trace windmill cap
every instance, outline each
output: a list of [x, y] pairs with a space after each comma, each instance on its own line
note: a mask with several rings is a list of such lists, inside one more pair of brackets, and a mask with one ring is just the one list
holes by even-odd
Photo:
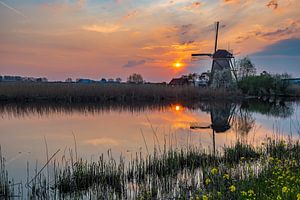
[[233, 54], [229, 52], [226, 50], [218, 49], [220, 50], [218, 50], [213, 54], [213, 58], [233, 58]]

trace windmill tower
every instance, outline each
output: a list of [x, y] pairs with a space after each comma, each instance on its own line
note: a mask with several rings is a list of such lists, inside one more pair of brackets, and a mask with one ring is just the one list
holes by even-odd
[[215, 41], [214, 52], [212, 53], [200, 53], [192, 54], [193, 58], [206, 56], [204, 57], [209, 57], [212, 59], [212, 63], [211, 74], [209, 83], [211, 87], [216, 88], [224, 87], [228, 87], [233, 84], [232, 83], [234, 79], [233, 78], [237, 79], [236, 78], [236, 77], [234, 69], [234, 60], [233, 62], [234, 57], [232, 53], [231, 53], [227, 50], [221, 49], [217, 49], [218, 47], [218, 42], [219, 22], [216, 22], [216, 32]]

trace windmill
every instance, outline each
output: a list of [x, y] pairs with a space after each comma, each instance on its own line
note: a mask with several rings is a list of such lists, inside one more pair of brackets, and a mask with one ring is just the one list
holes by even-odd
[[235, 71], [234, 66], [234, 57], [232, 53], [231, 53], [227, 50], [222, 49], [218, 49], [218, 42], [219, 22], [216, 22], [216, 34], [215, 39], [214, 52], [212, 53], [200, 53], [192, 54], [193, 58], [206, 56], [204, 57], [209, 57], [212, 59], [212, 63], [211, 74], [209, 83], [211, 87], [226, 87], [232, 83], [234, 77], [236, 79]]
[[223, 103], [213, 104], [209, 106], [209, 107], [211, 119], [211, 124], [207, 125], [203, 125], [200, 123], [193, 123], [190, 125], [190, 129], [210, 129], [212, 130], [213, 150], [214, 155], [215, 153], [216, 148], [215, 145], [215, 133], [223, 133], [229, 130], [231, 127], [232, 120], [236, 107], [234, 104], [226, 103], [227, 102]]

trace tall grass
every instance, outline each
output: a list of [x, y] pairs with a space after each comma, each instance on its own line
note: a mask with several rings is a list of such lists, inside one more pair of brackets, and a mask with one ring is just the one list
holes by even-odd
[[0, 149], [0, 199], [9, 197], [10, 196], [9, 183], [8, 176], [5, 166], [5, 161], [3, 157], [2, 158], [1, 146]]
[[[171, 149], [165, 150], [160, 154], [156, 149], [153, 154], [144, 156], [140, 153], [130, 160], [126, 167], [123, 157], [118, 162], [111, 157], [107, 160], [100, 156], [99, 161], [90, 163], [80, 160], [72, 166], [66, 166], [60, 170], [56, 187], [61, 195], [65, 196], [77, 194], [83, 191], [95, 191], [93, 194], [99, 198], [109, 196], [115, 199], [197, 199], [208, 197], [211, 199], [246, 199], [249, 189], [252, 196], [252, 190], [255, 190], [256, 195], [264, 194], [264, 188], [259, 188], [254, 184], [262, 184], [260, 180], [265, 180], [267, 175], [271, 169], [272, 164], [269, 159], [275, 157], [279, 160], [283, 158], [294, 162], [294, 165], [299, 165], [299, 156], [300, 146], [298, 142], [294, 143], [290, 142], [284, 146], [282, 142], [269, 141], [267, 144], [257, 148], [245, 144], [239, 143], [232, 147], [225, 147], [223, 152], [213, 154], [197, 147], [182, 149]], [[295, 190], [292, 196], [295, 197]], [[245, 195], [244, 190], [246, 190], [246, 197]]]
[[10, 83], [0, 82], [0, 100], [5, 101], [39, 101], [62, 102], [105, 102], [109, 101], [116, 102], [154, 102], [180, 100], [194, 100], [218, 98], [221, 99], [232, 99], [237, 98], [238, 93], [234, 91], [218, 90], [213, 90], [208, 88], [188, 87], [172, 87], [167, 85], [145, 84], [98, 84], [62, 83]]
[[[113, 157], [109, 150], [106, 155], [101, 155], [97, 161], [86, 161], [82, 159], [66, 161], [58, 164], [56, 160], [51, 163], [54, 167], [52, 180], [36, 169], [34, 176], [27, 184], [29, 190], [27, 197], [31, 199], [190, 199], [295, 199], [300, 198], [300, 142], [267, 140], [262, 146], [254, 147], [248, 144], [238, 143], [230, 147], [226, 147], [221, 151], [215, 153], [199, 147], [171, 148], [164, 148], [161, 152], [154, 148], [154, 153], [143, 155], [140, 151], [127, 162], [122, 155], [118, 158]], [[1, 191], [4, 191], [2, 186], [3, 180], [8, 181], [7, 175], [1, 175]], [[6, 183], [6, 194], [10, 193]]]

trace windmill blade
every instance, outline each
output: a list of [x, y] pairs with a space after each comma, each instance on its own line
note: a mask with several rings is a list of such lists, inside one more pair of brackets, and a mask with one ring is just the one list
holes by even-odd
[[191, 123], [190, 125], [190, 129], [210, 129], [211, 128], [211, 124], [207, 125], [206, 123], [206, 125], [202, 123], [203, 124], [199, 123], [195, 122], [196, 123]]
[[196, 54], [192, 54], [192, 57], [207, 56], [211, 57], [214, 55], [210, 53], [198, 53]]

